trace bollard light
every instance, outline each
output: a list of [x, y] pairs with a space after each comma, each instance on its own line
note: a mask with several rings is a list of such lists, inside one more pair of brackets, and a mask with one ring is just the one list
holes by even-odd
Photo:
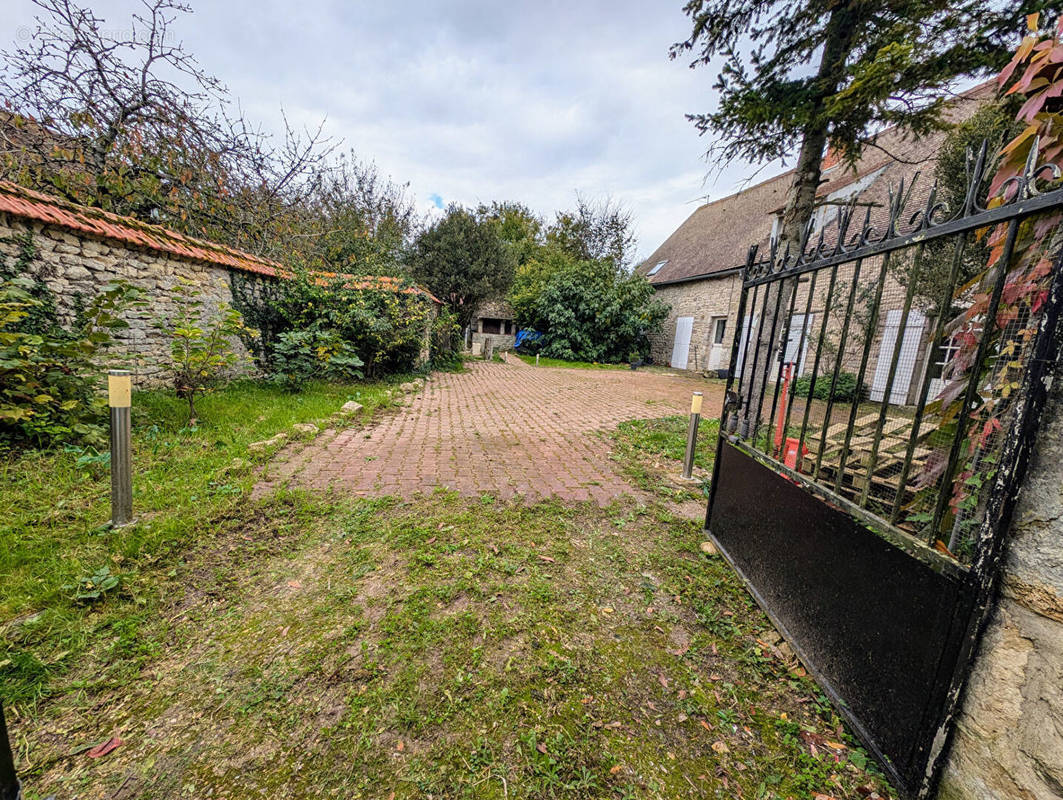
[[111, 494], [112, 526], [118, 527], [129, 523], [132, 519], [131, 435], [131, 377], [129, 372], [124, 370], [110, 370], [108, 376], [108, 397], [110, 409]]
[[697, 434], [700, 420], [703, 398], [703, 392], [694, 392], [692, 396], [689, 427], [682, 475], [683, 479], [691, 480], [692, 474]]
[[21, 786], [15, 771], [13, 755], [9, 741], [4, 715], [2, 702], [0, 702], [0, 800], [19, 800], [21, 796]]

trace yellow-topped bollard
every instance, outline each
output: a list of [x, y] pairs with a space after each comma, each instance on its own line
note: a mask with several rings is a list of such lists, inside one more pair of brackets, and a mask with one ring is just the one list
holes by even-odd
[[689, 481], [692, 477], [692, 473], [698, 428], [699, 427], [703, 398], [703, 392], [698, 391], [693, 393], [691, 402], [690, 419], [682, 477]]
[[128, 524], [132, 519], [131, 437], [131, 374], [124, 370], [111, 370], [108, 374], [108, 402], [110, 409], [111, 497], [111, 525], [117, 527]]

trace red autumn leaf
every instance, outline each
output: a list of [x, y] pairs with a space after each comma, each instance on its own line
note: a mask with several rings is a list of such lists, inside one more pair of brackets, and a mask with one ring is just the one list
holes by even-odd
[[96, 746], [87, 752], [87, 756], [91, 758], [100, 758], [110, 753], [124, 742], [119, 737], [115, 736], [109, 740]]

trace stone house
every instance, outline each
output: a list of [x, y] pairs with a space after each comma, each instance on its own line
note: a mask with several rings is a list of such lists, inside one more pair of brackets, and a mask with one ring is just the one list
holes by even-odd
[[[742, 272], [751, 245], [757, 245], [761, 255], [769, 251], [771, 239], [779, 233], [782, 211], [793, 174], [790, 170], [698, 208], [665, 242], [636, 269], [655, 287], [659, 299], [672, 307], [658, 334], [650, 338], [652, 360], [680, 369], [724, 373], [730, 363], [742, 284]], [[892, 128], [880, 133], [853, 167], [848, 167], [829, 151], [823, 162], [823, 181], [818, 193], [813, 238], [822, 230], [830, 243], [835, 231], [834, 223], [841, 207], [855, 201], [858, 216], [869, 213], [873, 225], [887, 218], [891, 190], [904, 183], [909, 209], [921, 208], [931, 190], [936, 155], [946, 135], [943, 131], [920, 138], [907, 138]], [[893, 351], [906, 290], [890, 272], [884, 284], [878, 330], [874, 332], [868, 375], [873, 399], [882, 399], [888, 370], [879, 354]], [[902, 368], [891, 389], [891, 402], [905, 402], [918, 392], [917, 379], [927, 358], [941, 358], [941, 349], [929, 346], [927, 334], [932, 328], [931, 320], [918, 311], [909, 316], [902, 340]], [[983, 84], [959, 96], [948, 108], [947, 118], [955, 123], [969, 117], [992, 92], [992, 84]], [[817, 289], [808, 314], [794, 314], [788, 336], [797, 348], [802, 326], [808, 331], [822, 312], [826, 291], [822, 286]], [[811, 363], [807, 340], [801, 353], [794, 355], [797, 376], [808, 370]], [[804, 311], [807, 287], [798, 288], [796, 307]]]
[[496, 351], [513, 348], [517, 331], [513, 310], [504, 299], [497, 298], [482, 302], [477, 308], [467, 332], [466, 345], [474, 353], [481, 352], [485, 339], [490, 338]]
[[[196, 239], [161, 227], [62, 200], [0, 180], [0, 257], [6, 261], [17, 258], [23, 239], [29, 235], [38, 253], [32, 269], [56, 294], [59, 315], [67, 322], [74, 317], [76, 296], [91, 296], [107, 283], [123, 280], [140, 289], [148, 300], [148, 307], [127, 312], [128, 328], [115, 332], [114, 362], [132, 370], [139, 386], [159, 385], [167, 379], [162, 366], [167, 360], [171, 343], [157, 323], [176, 311], [170, 289], [182, 280], [194, 284], [207, 308], [233, 303], [231, 276], [236, 273], [263, 281], [287, 280], [293, 273], [280, 263], [212, 242]], [[407, 286], [393, 277], [350, 277], [351, 288], [390, 291], [418, 296], [432, 304], [431, 318], [441, 302], [423, 288]], [[429, 359], [432, 319], [426, 323], [419, 360]], [[237, 350], [248, 356], [240, 342], [233, 342]]]

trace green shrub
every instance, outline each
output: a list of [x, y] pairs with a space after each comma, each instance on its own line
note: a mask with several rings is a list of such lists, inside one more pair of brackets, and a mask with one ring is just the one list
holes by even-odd
[[106, 285], [88, 303], [78, 300], [75, 320], [66, 328], [58, 320], [54, 295], [43, 281], [29, 276], [35, 255], [31, 238], [20, 239], [21, 253], [12, 266], [5, 263], [0, 271], [0, 443], [43, 447], [62, 441], [78, 441], [100, 445], [106, 440], [104, 425], [105, 400], [99, 390], [104, 369], [101, 357], [111, 343], [114, 330], [127, 327], [120, 314], [136, 301], [136, 292], [123, 282]]
[[333, 333], [346, 343], [362, 362], [365, 374], [371, 378], [391, 373], [408, 371], [418, 362], [433, 304], [424, 294], [403, 291], [400, 283], [396, 290], [352, 287], [348, 277], [339, 277], [329, 280], [304, 274], [285, 280], [259, 279], [234, 274], [232, 281], [234, 304], [256, 336], [246, 338], [245, 342], [263, 371], [269, 374], [279, 336], [288, 331], [325, 331]]
[[614, 266], [610, 260], [556, 262], [526, 314], [520, 322], [542, 332], [544, 336], [539, 343], [539, 351], [543, 356], [573, 361], [616, 363], [628, 361], [632, 353], [649, 353], [648, 334], [658, 330], [669, 308], [654, 296], [654, 289], [644, 277], [628, 273]]
[[333, 331], [288, 331], [278, 335], [273, 346], [269, 377], [272, 382], [290, 391], [301, 389], [312, 379], [320, 379], [337, 382], [349, 382], [364, 377], [361, 368], [364, 364], [348, 343], [344, 341]]
[[171, 348], [169, 368], [177, 395], [189, 403], [189, 424], [196, 425], [195, 397], [229, 378], [244, 356], [233, 347], [238, 337], [253, 338], [253, 333], [246, 328], [239, 312], [224, 302], [212, 310], [202, 298], [200, 290], [190, 281], [179, 280], [172, 290], [177, 313], [170, 317], [156, 319], [156, 326], [168, 335], [171, 341]]
[[461, 352], [461, 330], [457, 314], [448, 307], [442, 307], [433, 322], [432, 327], [430, 354], [430, 366], [432, 370], [449, 371], [460, 371], [463, 367], [464, 360]]
[[[848, 372], [839, 372], [834, 394], [835, 401], [848, 402], [864, 401], [868, 397], [867, 387], [862, 384], [858, 387], [856, 374]], [[813, 394], [814, 399], [829, 400], [832, 378], [831, 374], [817, 376]], [[794, 381], [792, 391], [794, 397], [808, 397], [811, 381], [811, 375], [805, 375]]]

